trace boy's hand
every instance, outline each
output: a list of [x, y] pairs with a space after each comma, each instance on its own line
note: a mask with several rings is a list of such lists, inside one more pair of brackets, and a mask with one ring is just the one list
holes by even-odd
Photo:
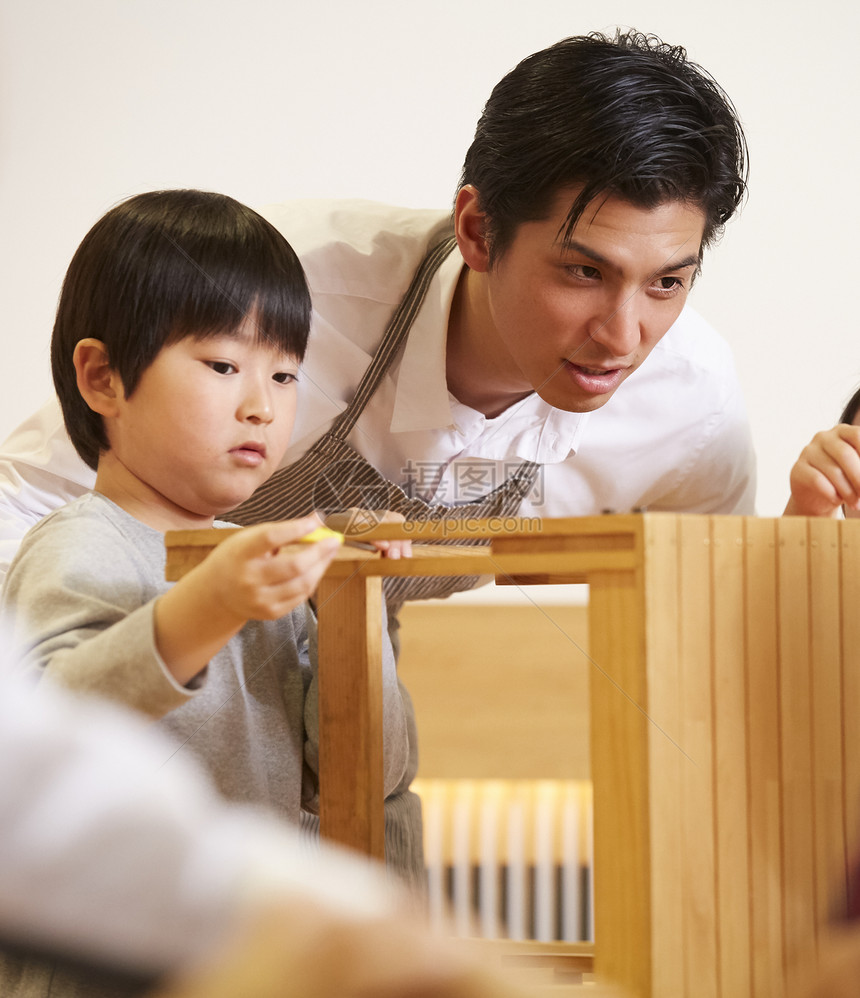
[[180, 684], [188, 684], [249, 619], [270, 620], [284, 616], [311, 596], [341, 543], [338, 537], [330, 537], [316, 543], [294, 544], [322, 524], [315, 515], [298, 520], [263, 524], [238, 531], [217, 545], [206, 558], [156, 601], [154, 614], [156, 647], [166, 666]]
[[214, 548], [201, 565], [210, 577], [212, 596], [224, 611], [244, 621], [251, 619], [270, 620], [284, 616], [311, 596], [342, 541], [336, 536], [326, 537], [316, 542], [293, 546], [308, 534], [322, 526], [317, 516], [310, 516], [299, 520], [266, 523], [243, 529]]
[[836, 517], [841, 506], [860, 511], [860, 427], [846, 424], [840, 424], [831, 429], [817, 433], [801, 453], [790, 473], [791, 496], [785, 510], [785, 515], [798, 515]]

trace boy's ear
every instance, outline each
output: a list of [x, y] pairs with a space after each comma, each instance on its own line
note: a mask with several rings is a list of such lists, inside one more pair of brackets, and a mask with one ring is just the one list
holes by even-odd
[[454, 212], [454, 229], [460, 251], [467, 265], [474, 271], [485, 272], [489, 270], [489, 250], [485, 232], [485, 217], [479, 205], [478, 190], [472, 185], [464, 185], [457, 194]]
[[84, 338], [76, 344], [73, 355], [73, 361], [76, 373], [78, 390], [90, 409], [103, 416], [112, 416], [116, 414], [118, 402], [124, 397], [121, 380], [109, 364], [107, 350], [103, 342], [93, 338]]

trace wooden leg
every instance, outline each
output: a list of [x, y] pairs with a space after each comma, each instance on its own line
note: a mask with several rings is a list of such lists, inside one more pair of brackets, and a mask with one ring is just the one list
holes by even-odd
[[626, 987], [639, 998], [652, 996], [650, 839], [647, 734], [648, 723], [645, 683], [645, 607], [640, 572], [595, 574], [590, 580], [591, 718], [591, 746], [594, 795], [595, 962], [596, 974]]
[[318, 594], [319, 640], [319, 696], [321, 831], [323, 837], [378, 859], [384, 859], [384, 805], [382, 740], [381, 611], [381, 578], [366, 578], [356, 574], [348, 578], [323, 578]]

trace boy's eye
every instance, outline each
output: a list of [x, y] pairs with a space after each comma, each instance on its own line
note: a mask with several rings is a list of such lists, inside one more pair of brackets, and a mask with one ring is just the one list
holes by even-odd
[[226, 375], [236, 372], [236, 367], [232, 364], [222, 361], [208, 361], [207, 364], [216, 373]]
[[286, 384], [297, 380], [297, 376], [293, 373], [289, 372], [279, 372], [273, 375], [273, 380], [280, 384]]

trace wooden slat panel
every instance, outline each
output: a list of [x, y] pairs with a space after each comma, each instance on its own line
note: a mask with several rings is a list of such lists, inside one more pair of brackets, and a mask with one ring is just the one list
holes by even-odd
[[812, 754], [809, 603], [807, 526], [805, 518], [784, 518], [778, 525], [778, 593], [780, 681], [781, 746], [783, 797], [783, 876], [785, 941], [788, 954], [808, 942], [811, 915], [816, 900], [812, 803]]
[[412, 696], [419, 736], [419, 776], [426, 777], [493, 779], [589, 779], [591, 774], [588, 741], [590, 664], [588, 654], [587, 606], [536, 606], [524, 600], [524, 605], [481, 605], [417, 601], [405, 604], [399, 615], [401, 644], [398, 673]]
[[842, 703], [840, 538], [838, 521], [827, 519], [809, 520], [811, 640], [811, 681], [812, 685], [815, 841], [816, 896], [815, 931], [829, 919], [845, 883], [845, 820], [842, 790], [844, 780], [841, 731]]
[[726, 998], [747, 998], [751, 993], [750, 969], [749, 878], [747, 792], [745, 641], [743, 605], [743, 523], [739, 518], [713, 517], [711, 524], [712, 613], [715, 624], [713, 634], [715, 797], [717, 852], [717, 889], [720, 992]]
[[648, 620], [646, 644], [648, 660], [660, 666], [648, 670], [648, 708], [650, 756], [651, 898], [653, 977], [653, 994], [683, 996], [685, 949], [677, 944], [685, 932], [682, 861], [682, 782], [685, 763], [681, 709], [681, 671], [679, 653], [679, 581], [677, 547], [678, 518], [670, 517], [651, 522], [646, 533], [646, 601]]
[[749, 708], [747, 727], [749, 786], [751, 958], [753, 993], [759, 998], [778, 998], [782, 993], [782, 980], [785, 957], [783, 941], [782, 908], [781, 806], [779, 726], [778, 620], [776, 603], [777, 545], [774, 520], [746, 518], [744, 524], [746, 542], [744, 600], [746, 629], [747, 693]]
[[712, 632], [709, 522], [706, 517], [680, 517], [679, 524], [680, 611], [678, 620], [681, 661], [683, 665], [681, 684], [681, 707], [684, 720], [683, 745], [689, 759], [683, 770], [682, 794], [683, 804], [683, 879], [685, 894], [685, 921], [682, 948], [685, 962], [685, 996], [692, 998], [716, 998], [718, 976], [717, 953], [716, 866], [715, 855], [713, 764], [713, 697], [711, 668]]

